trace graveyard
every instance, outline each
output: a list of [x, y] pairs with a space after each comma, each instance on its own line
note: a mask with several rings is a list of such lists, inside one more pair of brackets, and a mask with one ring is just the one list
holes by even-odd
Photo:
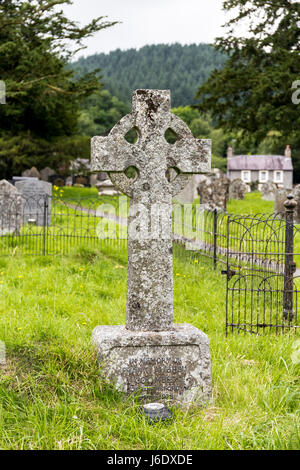
[[[85, 245], [74, 247], [68, 256], [30, 256], [14, 254], [0, 260], [1, 318], [0, 333], [6, 344], [8, 361], [2, 370], [0, 390], [2, 409], [0, 423], [1, 447], [24, 449], [272, 449], [295, 449], [299, 447], [299, 415], [298, 364], [292, 359], [296, 352], [294, 335], [278, 335], [254, 336], [234, 333], [225, 337], [224, 319], [225, 311], [225, 280], [218, 270], [214, 272], [211, 260], [193, 253], [190, 257], [178, 247], [174, 252], [174, 322], [179, 323], [191, 323], [209, 336], [212, 362], [213, 401], [202, 407], [192, 405], [188, 408], [172, 405], [173, 420], [151, 425], [140, 415], [138, 399], [134, 394], [126, 398], [109, 384], [100, 380], [98, 365], [91, 341], [91, 332], [98, 324], [117, 325], [125, 322], [127, 252], [111, 242], [99, 250]], [[242, 201], [228, 201], [230, 210], [254, 214], [261, 199], [259, 193], [251, 193]], [[85, 190], [78, 188], [66, 188], [64, 197], [69, 200]], [[271, 209], [273, 202], [265, 201], [265, 207]], [[86, 189], [88, 195], [93, 194], [93, 190]]]
[[118, 451], [153, 451], [128, 459], [139, 467], [158, 466], [163, 452], [168, 451], [175, 465], [177, 453], [185, 451], [192, 463], [196, 450], [300, 450], [300, 406], [299, 379], [300, 349], [300, 206], [299, 61], [299, 2], [279, 0], [275, 2], [239, 1], [183, 2], [175, 0], [165, 9], [166, 2], [131, 2], [84, 0], [5, 0], [0, 7], [0, 450], [98, 451], [98, 464], [125, 464]]

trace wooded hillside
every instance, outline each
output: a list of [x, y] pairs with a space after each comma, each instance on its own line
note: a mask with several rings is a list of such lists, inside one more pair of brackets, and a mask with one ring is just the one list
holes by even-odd
[[131, 104], [131, 94], [137, 88], [170, 89], [172, 93], [172, 106], [183, 106], [193, 104], [195, 95], [200, 85], [204, 83], [214, 69], [220, 69], [225, 61], [225, 56], [207, 44], [195, 44], [183, 46], [177, 43], [172, 45], [163, 44], [146, 46], [138, 50], [132, 49], [124, 51], [118, 49], [107, 54], [103, 53], [81, 58], [72, 65], [80, 76], [93, 70], [99, 68], [105, 88], [109, 90], [112, 95], [117, 97], [129, 105]]

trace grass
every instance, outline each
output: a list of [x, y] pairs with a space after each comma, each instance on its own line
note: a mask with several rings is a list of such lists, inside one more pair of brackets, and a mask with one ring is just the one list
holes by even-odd
[[[71, 247], [68, 257], [36, 257], [20, 256], [16, 250], [0, 261], [0, 337], [6, 348], [6, 365], [0, 365], [0, 449], [194, 449], [300, 449], [299, 379], [300, 363], [292, 360], [298, 344], [292, 335], [257, 337], [253, 335], [230, 334], [225, 338], [225, 278], [211, 269], [211, 261], [175, 250], [174, 263], [174, 310], [176, 323], [190, 323], [207, 333], [210, 340], [213, 386], [213, 402], [204, 408], [194, 406], [188, 409], [173, 407], [174, 419], [166, 424], [149, 425], [139, 414], [139, 403], [132, 397], [126, 399], [101, 380], [96, 359], [91, 342], [91, 332], [97, 324], [125, 324], [126, 294], [126, 244], [121, 248], [112, 242], [101, 244], [101, 250], [94, 247]], [[228, 209], [241, 213], [258, 212], [259, 196], [251, 194], [242, 201], [230, 201]], [[60, 197], [66, 201], [82, 197], [83, 188], [66, 188]]]
[[261, 198], [261, 192], [252, 192], [250, 193], [246, 193], [244, 200], [237, 200], [229, 199], [227, 206], [227, 212], [235, 214], [247, 215], [262, 214], [262, 213], [269, 214], [274, 212], [274, 201], [266, 201]]
[[0, 338], [6, 344], [7, 364], [0, 367], [0, 449], [257, 449], [300, 449], [299, 366], [291, 361], [295, 339], [288, 336], [257, 337], [248, 335], [224, 335], [225, 295], [225, 279], [202, 259], [176, 256], [174, 266], [174, 299], [175, 321], [191, 323], [208, 334], [210, 340], [214, 401], [206, 408], [191, 407], [187, 410], [174, 407], [174, 420], [167, 424], [150, 425], [139, 415], [137, 402], [133, 397], [126, 399], [101, 380], [90, 339], [93, 328], [99, 324], [119, 324], [125, 322], [126, 286], [126, 252], [109, 245], [100, 252], [92, 249], [78, 248], [68, 257], [11, 257], [0, 261], [1, 292], [0, 305]]

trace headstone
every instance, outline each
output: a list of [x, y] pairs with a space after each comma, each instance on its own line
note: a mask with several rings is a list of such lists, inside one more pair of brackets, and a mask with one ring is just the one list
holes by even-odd
[[275, 199], [275, 194], [277, 190], [277, 188], [276, 184], [270, 181], [266, 182], [267, 183], [262, 184], [260, 189], [261, 193], [262, 199], [268, 201], [274, 201]]
[[48, 167], [46, 167], [40, 171], [40, 174], [41, 180], [48, 182], [49, 182], [49, 178], [53, 175], [55, 175], [55, 171], [52, 169]]
[[207, 175], [199, 182], [198, 187], [198, 193], [200, 196], [200, 204], [207, 210], [211, 210], [226, 211], [228, 197], [228, 193], [229, 181], [227, 177], [221, 170], [217, 169], [213, 169], [211, 173]]
[[32, 167], [31, 169], [25, 170], [22, 174], [22, 176], [27, 177], [33, 177], [39, 179], [40, 179], [41, 176], [39, 172], [36, 167]]
[[184, 189], [176, 196], [176, 200], [181, 203], [186, 204], [193, 203], [198, 196], [198, 186], [201, 180], [201, 176], [199, 175], [193, 175], [190, 180], [190, 181]]
[[294, 214], [294, 221], [296, 224], [300, 224], [300, 184], [299, 184], [295, 186], [292, 192], [293, 194], [294, 199], [297, 203], [297, 206], [295, 207]]
[[245, 193], [248, 192], [248, 188], [247, 188], [245, 183], [240, 179], [236, 179], [232, 180], [229, 184], [229, 189], [228, 198], [231, 199], [239, 200], [243, 200], [245, 196]]
[[73, 176], [73, 185], [79, 185], [79, 184], [83, 186], [84, 187], [88, 187], [90, 185], [89, 181], [89, 177], [85, 175], [77, 175]]
[[31, 177], [19, 176], [13, 176], [13, 179], [12, 180], [14, 185], [16, 181], [23, 181], [27, 180], [31, 181], [34, 180], [38, 181], [38, 178]]
[[68, 186], [72, 186], [73, 184], [73, 180], [72, 176], [68, 176], [65, 181], [65, 185]]
[[66, 178], [60, 175], [56, 174], [49, 176], [49, 182], [53, 184], [52, 185], [56, 186], [61, 187], [65, 186]]
[[285, 208], [284, 204], [287, 199], [289, 192], [288, 190], [281, 188], [275, 192], [274, 209], [275, 213], [282, 215], [283, 218], [285, 213]]
[[50, 227], [51, 223], [51, 209], [52, 187], [51, 183], [37, 180], [27, 180], [23, 181], [18, 181], [14, 184], [22, 196], [24, 209], [24, 222], [33, 221], [36, 225], [41, 226], [45, 224]]
[[[130, 198], [129, 221], [126, 325], [98, 326], [92, 334], [103, 376], [121, 390], [128, 394], [139, 391], [141, 399], [170, 399], [174, 401], [191, 402], [198, 399], [205, 400], [211, 396], [210, 356], [208, 337], [195, 327], [187, 324], [173, 324], [172, 213], [172, 198], [180, 192], [188, 182], [190, 174], [210, 171], [211, 141], [195, 139], [186, 124], [178, 117], [170, 112], [170, 92], [166, 90], [136, 90], [133, 95], [133, 111], [119, 122], [106, 137], [93, 137], [92, 142], [92, 171], [107, 171], [115, 187]], [[139, 138], [135, 144], [130, 144], [123, 138], [132, 127], [138, 130]], [[165, 140], [166, 129], [172, 129], [178, 140], [172, 145]], [[171, 168], [178, 170], [178, 176], [170, 183], [166, 176]], [[135, 178], [126, 176], [129, 169], [135, 169]]]
[[106, 195], [111, 196], [120, 194], [120, 192], [116, 190], [111, 180], [105, 180], [100, 182], [99, 182], [95, 185], [98, 191], [99, 196]]
[[8, 234], [18, 234], [21, 228], [22, 220], [23, 209], [22, 198], [18, 190], [11, 184], [5, 180], [1, 180], [0, 183], [0, 236]]

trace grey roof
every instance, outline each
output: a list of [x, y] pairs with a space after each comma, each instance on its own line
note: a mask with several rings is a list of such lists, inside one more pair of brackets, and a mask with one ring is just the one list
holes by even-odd
[[293, 167], [291, 158], [283, 156], [277, 155], [240, 155], [236, 156], [227, 158], [227, 169], [230, 170], [279, 170], [292, 171]]

